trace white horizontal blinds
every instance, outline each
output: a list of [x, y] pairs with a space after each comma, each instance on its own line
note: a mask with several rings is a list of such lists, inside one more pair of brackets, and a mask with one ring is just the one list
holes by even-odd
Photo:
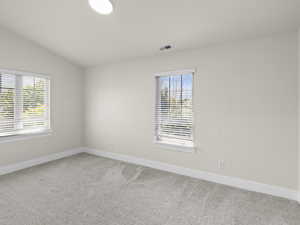
[[170, 75], [161, 76], [157, 77], [157, 91], [156, 114], [156, 136], [157, 140], [162, 141], [174, 143], [174, 144], [191, 145], [193, 144], [193, 113], [192, 102], [193, 72], [180, 74], [176, 73], [175, 75], [170, 74]]
[[49, 85], [49, 79], [33, 76], [21, 76], [22, 80], [21, 84], [22, 88], [22, 92], [20, 96], [21, 100], [20, 101], [20, 108], [16, 110], [21, 112], [20, 121], [21, 129], [25, 131], [28, 130], [39, 130], [45, 128], [49, 128], [49, 97], [48, 93]]
[[0, 73], [0, 137], [4, 134], [8, 134], [14, 131], [15, 123], [15, 115], [14, 111], [15, 97], [16, 92], [15, 87], [16, 87], [15, 80], [15, 75], [6, 74], [4, 73]]
[[1, 81], [0, 106], [0, 136], [4, 136], [38, 132], [50, 128], [49, 111], [49, 79], [42, 77], [31, 75], [12, 74], [6, 73], [0, 73]]

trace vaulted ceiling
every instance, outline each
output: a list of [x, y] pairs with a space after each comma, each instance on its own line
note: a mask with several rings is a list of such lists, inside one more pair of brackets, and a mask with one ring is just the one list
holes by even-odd
[[161, 54], [158, 49], [165, 44], [170, 44], [175, 47], [170, 51], [175, 51], [194, 48], [215, 43], [245, 38], [251, 38], [281, 32], [296, 30], [300, 25], [300, 0], [161, 0], [112, 0], [115, 10], [111, 15], [106, 16], [98, 14], [89, 7], [88, 0], [0, 0], [0, 24], [26, 38], [36, 42], [54, 52], [82, 66], [90, 66], [137, 57]]

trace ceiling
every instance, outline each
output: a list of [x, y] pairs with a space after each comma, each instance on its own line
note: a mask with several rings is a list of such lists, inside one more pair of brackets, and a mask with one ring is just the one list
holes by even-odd
[[252, 38], [273, 33], [295, 30], [300, 26], [300, 0], [112, 0], [115, 7], [113, 14], [107, 16], [99, 15], [89, 7], [88, 0], [0, 0], [0, 24], [26, 38], [36, 42], [54, 52], [81, 66], [92, 66], [132, 58], [162, 54], [158, 49], [163, 45], [170, 44], [174, 46], [173, 51], [190, 49], [209, 44], [245, 38]]

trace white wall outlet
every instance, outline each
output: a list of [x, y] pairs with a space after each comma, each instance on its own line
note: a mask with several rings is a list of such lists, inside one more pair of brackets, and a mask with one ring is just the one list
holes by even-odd
[[220, 169], [224, 169], [225, 165], [225, 161], [223, 160], [218, 160], [218, 168]]

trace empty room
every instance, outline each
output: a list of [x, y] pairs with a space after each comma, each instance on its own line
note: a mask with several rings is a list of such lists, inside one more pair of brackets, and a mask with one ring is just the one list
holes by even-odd
[[85, 0], [0, 0], [0, 225], [300, 225], [300, 0]]

